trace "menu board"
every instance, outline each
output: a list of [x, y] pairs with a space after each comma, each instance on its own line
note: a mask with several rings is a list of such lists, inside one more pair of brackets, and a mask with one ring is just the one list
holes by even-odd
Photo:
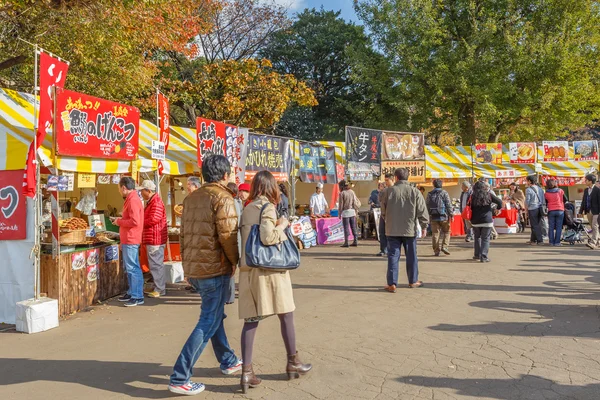
[[309, 183], [319, 182], [324, 183], [337, 183], [335, 153], [335, 148], [302, 143], [299, 148], [300, 152], [299, 159], [299, 174], [302, 182]]
[[287, 181], [291, 167], [291, 151], [290, 140], [285, 138], [264, 135], [250, 134], [248, 136], [249, 142], [247, 152], [245, 170], [246, 168], [245, 176], [246, 180], [251, 180], [259, 171], [266, 170], [270, 171], [278, 181]]
[[594, 140], [587, 141], [577, 141], [573, 142], [574, 150], [574, 157], [575, 161], [579, 161], [598, 160], [598, 142]]
[[474, 145], [475, 159], [476, 163], [481, 164], [502, 164], [502, 143], [483, 143]]
[[409, 173], [409, 177], [408, 181], [412, 183], [422, 183], [426, 182], [425, 174], [426, 170], [424, 161], [382, 161], [382, 176], [389, 174], [394, 174], [397, 168], [404, 168], [408, 169]]
[[56, 152], [59, 155], [76, 156], [122, 160], [133, 160], [137, 158], [139, 143], [139, 127], [140, 113], [137, 108], [56, 87], [56, 116], [55, 130]]
[[509, 148], [510, 164], [532, 164], [536, 162], [536, 144], [532, 142], [518, 142], [516, 143], [510, 143]]
[[387, 132], [384, 131], [382, 138], [382, 160], [386, 161], [393, 160], [425, 160], [424, 134]]
[[346, 127], [346, 138], [347, 160], [354, 162], [373, 164], [379, 165], [381, 157], [381, 143], [382, 131], [355, 127]]
[[569, 160], [569, 146], [568, 141], [542, 141], [543, 151], [544, 162], [563, 162]]

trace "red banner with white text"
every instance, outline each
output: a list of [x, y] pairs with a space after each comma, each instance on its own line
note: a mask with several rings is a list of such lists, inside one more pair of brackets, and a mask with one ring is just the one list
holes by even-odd
[[19, 170], [13, 170], [9, 171], [0, 171], [0, 240], [22, 240], [26, 239], [26, 199], [21, 190], [23, 183], [23, 171]]
[[56, 97], [57, 109], [55, 133], [56, 151], [58, 155], [75, 156], [121, 160], [136, 160], [139, 146], [139, 127], [140, 113], [137, 108], [75, 92], [62, 89], [57, 89]]
[[198, 165], [201, 169], [203, 160], [210, 155], [214, 154], [226, 156], [226, 125], [221, 122], [201, 118], [197, 118], [197, 147]]
[[52, 87], [62, 88], [64, 85], [69, 65], [43, 52], [40, 52], [39, 76], [40, 78], [40, 92], [38, 122], [38, 126], [36, 134], [37, 140], [37, 146], [36, 150], [33, 143], [30, 145], [27, 158], [25, 175], [23, 184], [25, 196], [35, 197], [36, 185], [36, 174], [34, 162], [35, 158], [35, 153], [42, 144], [45, 138], [47, 130], [51, 127], [53, 119], [53, 108]]
[[[165, 155], [168, 149], [170, 138], [170, 107], [168, 98], [159, 92], [158, 95], [158, 105], [159, 127], [160, 134], [158, 140], [164, 143]], [[162, 160], [158, 160], [158, 173], [162, 175], [164, 168]]]

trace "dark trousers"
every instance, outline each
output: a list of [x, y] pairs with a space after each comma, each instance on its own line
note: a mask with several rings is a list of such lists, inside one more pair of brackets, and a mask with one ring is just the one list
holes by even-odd
[[490, 243], [492, 228], [490, 227], [473, 227], [474, 235], [474, 257], [479, 258], [480, 260], [488, 258], [488, 254]]
[[530, 241], [534, 243], [543, 243], [541, 224], [542, 224], [542, 217], [541, 208], [532, 210], [528, 210], [529, 217], [531, 228], [531, 232]]
[[355, 243], [357, 241], [356, 226], [356, 217], [342, 217], [344, 232], [344, 243], [348, 245], [349, 236], [351, 230]]
[[387, 276], [387, 282], [388, 286], [395, 285], [397, 286], [398, 282], [398, 278], [399, 262], [401, 254], [401, 247], [405, 248], [404, 249], [406, 260], [406, 268], [409, 284], [417, 283], [418, 278], [417, 241], [415, 237], [408, 237], [388, 236], [387, 239], [388, 263]]
[[380, 217], [379, 222], [379, 233], [380, 251], [384, 253], [387, 253], [387, 238], [385, 232], [385, 219], [382, 217]]

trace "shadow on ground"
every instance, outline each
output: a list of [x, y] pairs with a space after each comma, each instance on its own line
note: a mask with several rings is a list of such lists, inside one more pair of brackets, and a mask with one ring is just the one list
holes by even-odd
[[581, 386], [560, 384], [548, 379], [533, 375], [521, 375], [520, 379], [468, 379], [440, 378], [417, 376], [400, 377], [396, 379], [402, 383], [432, 389], [453, 389], [457, 395], [479, 398], [490, 398], [500, 400], [554, 399], [559, 400], [597, 400], [600, 396], [600, 384], [596, 383]]

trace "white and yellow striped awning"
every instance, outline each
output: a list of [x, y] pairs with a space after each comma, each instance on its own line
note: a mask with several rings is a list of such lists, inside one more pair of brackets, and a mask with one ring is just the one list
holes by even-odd
[[[16, 170], [24, 168], [29, 145], [33, 140], [33, 95], [0, 89], [0, 154], [0, 170]], [[38, 152], [44, 167], [56, 167], [60, 170], [90, 173], [100, 173], [104, 174], [127, 173], [131, 171], [131, 162], [125, 161], [57, 156], [57, 166], [54, 166], [51, 154], [53, 140], [52, 132], [48, 131], [47, 135]], [[196, 165], [196, 156], [195, 145], [189, 145], [177, 137], [172, 135], [164, 166], [164, 174], [180, 175], [193, 173]], [[140, 134], [139, 157], [137, 161], [138, 171], [143, 172], [149, 172], [157, 169], [157, 161], [151, 159], [151, 143], [157, 136], [157, 127], [146, 120], [140, 120]]]
[[425, 146], [426, 159], [426, 178], [471, 178], [472, 174], [472, 164], [471, 151], [469, 147], [461, 146]]
[[536, 174], [536, 168], [535, 164], [511, 164], [510, 161], [509, 145], [502, 145], [502, 164], [480, 164], [474, 163], [474, 172], [475, 178], [490, 178], [495, 179], [497, 176], [495, 171], [500, 171], [515, 170], [515, 177], [524, 177]]

